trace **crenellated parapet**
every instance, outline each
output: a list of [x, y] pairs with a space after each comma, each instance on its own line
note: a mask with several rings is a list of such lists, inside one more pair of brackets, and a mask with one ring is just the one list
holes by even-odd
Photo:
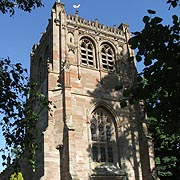
[[120, 36], [122, 38], [124, 37], [124, 33], [122, 29], [118, 28], [114, 25], [114, 27], [105, 26], [105, 25], [99, 23], [97, 19], [95, 21], [87, 20], [87, 21], [83, 18], [79, 17], [77, 14], [75, 15], [68, 14], [67, 17], [67, 23], [70, 24], [71, 24], [78, 27], [83, 27], [87, 29], [91, 29], [96, 31], [97, 32], [102, 32], [108, 34], [114, 35], [116, 36]]

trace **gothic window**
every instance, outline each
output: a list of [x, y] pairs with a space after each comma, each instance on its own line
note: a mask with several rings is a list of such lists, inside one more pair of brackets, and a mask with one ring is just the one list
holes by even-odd
[[48, 46], [47, 46], [44, 52], [44, 56], [39, 58], [38, 65], [38, 73], [37, 71], [38, 75], [38, 81], [40, 87], [41, 85], [47, 77], [48, 71], [47, 63], [48, 63], [50, 57], [49, 48]]
[[39, 58], [38, 67], [38, 80], [39, 86], [42, 82], [43, 78], [42, 79], [43, 73], [42, 62], [42, 58]]
[[113, 71], [114, 69], [115, 62], [114, 61], [114, 53], [112, 47], [107, 44], [103, 44], [102, 47], [101, 51], [102, 69], [104, 70]]
[[47, 46], [45, 50], [44, 56], [43, 67], [42, 65], [43, 69], [43, 79], [47, 78], [48, 70], [48, 66], [47, 65], [50, 61], [50, 56], [49, 47]]
[[114, 162], [113, 155], [113, 151], [115, 140], [115, 132], [114, 125], [112, 120], [112, 116], [106, 111], [102, 108], [97, 108], [92, 114], [90, 123], [91, 137], [91, 145], [92, 149], [91, 150], [92, 156], [92, 160], [95, 162], [99, 162], [99, 163], [103, 162], [112, 163]]
[[95, 49], [93, 44], [89, 39], [85, 38], [84, 37], [81, 41], [81, 46], [80, 44], [81, 50], [81, 64], [89, 67], [94, 67], [96, 66], [95, 59]]

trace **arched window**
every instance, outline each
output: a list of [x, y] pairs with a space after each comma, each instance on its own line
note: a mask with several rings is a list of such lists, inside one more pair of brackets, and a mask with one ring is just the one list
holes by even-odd
[[42, 61], [42, 57], [39, 58], [38, 67], [38, 84], [41, 85], [43, 78], [43, 74]]
[[114, 61], [114, 53], [111, 47], [112, 46], [110, 46], [107, 44], [103, 44], [102, 47], [101, 52], [102, 68], [104, 70], [113, 71], [114, 69], [115, 62]]
[[47, 46], [45, 50], [43, 64], [43, 79], [46, 79], [47, 78], [48, 70], [48, 65], [47, 65], [50, 61], [50, 57], [49, 46]]
[[95, 49], [93, 44], [89, 39], [85, 38], [84, 37], [81, 41], [80, 47], [81, 49], [81, 64], [89, 67], [94, 67], [96, 66], [95, 59]]
[[99, 162], [99, 163], [103, 162], [112, 163], [114, 162], [114, 156], [113, 154], [115, 146], [116, 138], [114, 124], [112, 118], [113, 118], [105, 109], [101, 108], [97, 108], [92, 114], [90, 123], [91, 137], [91, 146], [92, 160], [95, 162]]

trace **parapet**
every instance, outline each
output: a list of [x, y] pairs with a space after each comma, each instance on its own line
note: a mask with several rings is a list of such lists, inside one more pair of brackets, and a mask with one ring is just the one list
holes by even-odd
[[83, 27], [88, 29], [92, 29], [96, 31], [96, 32], [100, 31], [105, 33], [109, 33], [117, 36], [124, 36], [124, 33], [122, 29], [118, 28], [114, 25], [114, 27], [105, 26], [105, 25], [99, 23], [97, 19], [94, 21], [89, 20], [87, 21], [83, 18], [79, 17], [77, 14], [75, 15], [68, 14], [67, 17], [67, 23], [72, 24], [76, 26]]

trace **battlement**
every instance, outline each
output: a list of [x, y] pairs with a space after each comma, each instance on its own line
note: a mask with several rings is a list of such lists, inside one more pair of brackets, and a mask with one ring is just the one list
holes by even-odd
[[68, 14], [67, 17], [67, 23], [73, 24], [77, 26], [84, 26], [82, 27], [93, 29], [97, 31], [101, 31], [105, 33], [110, 33], [117, 36], [122, 36], [120, 37], [124, 36], [124, 31], [119, 28], [117, 28], [114, 24], [114, 27], [105, 26], [105, 25], [99, 23], [97, 19], [94, 21], [89, 20], [87, 21], [83, 18], [79, 17], [77, 14], [75, 15]]
[[107, 26], [98, 22], [98, 19], [92, 20], [86, 20], [83, 18], [78, 16], [78, 14], [77, 10], [75, 15], [69, 14], [66, 15], [66, 13], [64, 9], [64, 4], [58, 2], [57, 1], [53, 7], [52, 12], [55, 16], [48, 20], [48, 24], [45, 31], [40, 35], [42, 35], [38, 44], [35, 44], [32, 49], [31, 55], [33, 56], [34, 52], [38, 50], [39, 45], [42, 44], [43, 41], [46, 41], [46, 37], [47, 37], [49, 32], [50, 32], [54, 22], [57, 26], [61, 20], [59, 14], [60, 12], [65, 14], [66, 24], [62, 24], [68, 27], [68, 25], [72, 26], [74, 28], [78, 27], [95, 32], [96, 34], [101, 33], [107, 35], [116, 39], [117, 38], [123, 40], [125, 43], [125, 39], [128, 37], [125, 37], [125, 33], [127, 36], [127, 33], [130, 34], [128, 29], [128, 25], [122, 23], [117, 27], [115, 24], [113, 27]]

